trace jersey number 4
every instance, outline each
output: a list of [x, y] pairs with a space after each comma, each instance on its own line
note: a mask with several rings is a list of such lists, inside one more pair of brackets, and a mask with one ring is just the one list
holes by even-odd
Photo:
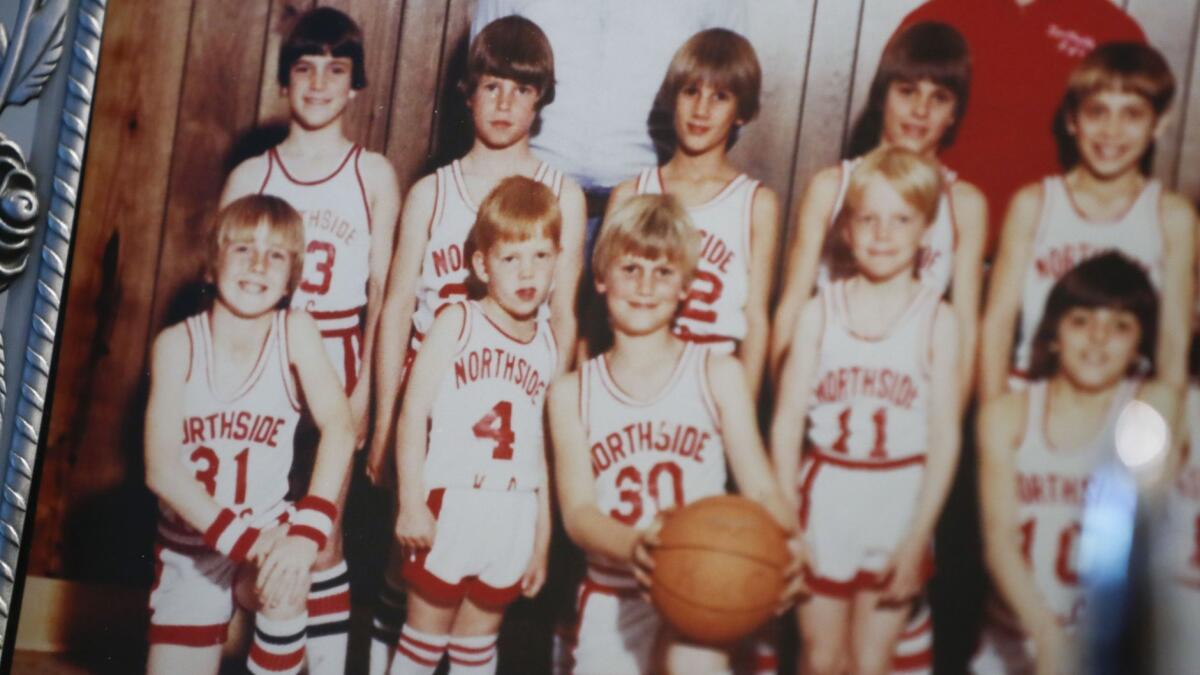
[[317, 295], [324, 295], [330, 288], [336, 253], [336, 249], [334, 245], [328, 242], [315, 240], [308, 242], [306, 248], [306, 267], [310, 266], [307, 262], [314, 261], [311, 270], [316, 274], [309, 274], [307, 270], [300, 284], [300, 289], [305, 292]]
[[476, 422], [472, 429], [475, 437], [480, 439], [491, 440], [496, 443], [492, 453], [492, 458], [500, 460], [511, 460], [513, 456], [513, 443], [515, 439], [515, 435], [511, 427], [512, 403], [508, 401], [500, 401], [485, 415]]
[[[204, 486], [210, 497], [215, 496], [216, 488], [216, 479], [218, 474], [220, 463], [219, 457], [213, 449], [206, 446], [200, 446], [194, 450], [190, 456], [191, 461], [204, 464], [203, 468], [198, 468], [195, 475], [196, 480]], [[234, 457], [236, 468], [235, 499], [234, 503], [238, 505], [243, 504], [246, 498], [249, 448], [245, 448]]]

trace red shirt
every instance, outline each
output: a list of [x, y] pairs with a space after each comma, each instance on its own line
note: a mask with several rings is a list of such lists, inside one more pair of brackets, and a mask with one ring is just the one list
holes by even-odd
[[989, 206], [988, 257], [993, 254], [1009, 199], [1018, 188], [1045, 175], [1061, 173], [1052, 126], [1070, 72], [1091, 49], [1105, 42], [1124, 41], [1146, 42], [1141, 27], [1110, 0], [1036, 0], [1023, 8], [1014, 0], [930, 0], [905, 17], [902, 27], [923, 21], [939, 21], [955, 27], [965, 38], [973, 61], [970, 100], [955, 143], [941, 154], [940, 159], [985, 192]]

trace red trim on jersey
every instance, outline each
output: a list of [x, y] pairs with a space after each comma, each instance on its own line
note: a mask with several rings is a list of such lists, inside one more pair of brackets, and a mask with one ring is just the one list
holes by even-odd
[[288, 328], [288, 310], [278, 310], [277, 316], [279, 323], [279, 348], [281, 372], [284, 383], [284, 388], [293, 410], [299, 412], [302, 408], [300, 395], [297, 389], [297, 385], [293, 376], [290, 357], [290, 348]]
[[191, 319], [184, 321], [184, 327], [187, 332], [189, 352], [187, 370], [185, 376], [185, 382], [190, 381], [193, 369], [193, 365], [195, 357], [195, 351], [194, 340], [191, 327]]
[[[942, 168], [943, 178], [943, 193], [946, 201], [947, 209], [947, 215], [951, 227], [952, 235], [952, 252], [956, 252], [959, 239], [959, 231], [957, 219], [954, 208], [954, 203], [952, 189], [954, 182], [957, 180], [952, 171], [949, 171], [943, 164]], [[951, 264], [953, 270], [953, 258]]]
[[456, 189], [464, 204], [471, 213], [478, 213], [478, 207], [476, 203], [471, 197], [466, 185], [465, 178], [462, 173], [460, 160], [454, 160], [450, 165], [450, 172]]
[[343, 319], [353, 317], [359, 317], [365, 305], [361, 305], [356, 307], [341, 310], [325, 311], [310, 311], [309, 313], [317, 322], [339, 319]]
[[523, 340], [514, 336], [509, 333], [492, 319], [478, 302], [474, 301], [469, 301], [476, 305], [476, 309], [493, 327], [497, 331], [510, 340], [521, 345], [528, 345], [534, 343], [539, 331], [535, 322], [535, 333], [527, 340]]
[[427, 239], [426, 246], [431, 237], [433, 229], [436, 223], [440, 222], [443, 210], [446, 191], [443, 186], [444, 180], [444, 172], [449, 167], [442, 167], [434, 172], [435, 188], [435, 198], [434, 207], [430, 215], [429, 221], [427, 225]]
[[360, 162], [363, 149], [360, 145], [355, 156], [354, 169], [356, 178], [363, 201], [364, 210], [366, 214], [368, 230], [369, 234], [372, 229], [372, 213], [370, 203], [360, 169]]
[[932, 371], [935, 325], [938, 312], [940, 308], [940, 301], [935, 297], [929, 319], [918, 340], [918, 366], [922, 375], [928, 380], [931, 375]]
[[[735, 191], [746, 180], [750, 178], [745, 174], [739, 173], [727, 182], [712, 198], [698, 205], [684, 205], [686, 211], [696, 211], [709, 208], [717, 204], [722, 201]], [[662, 194], [669, 194], [662, 173], [662, 166], [660, 165], [652, 170], [657, 180], [657, 184], [658, 192]]]
[[350, 612], [351, 608], [350, 594], [348, 588], [328, 596], [307, 599], [306, 605], [308, 614], [310, 619], [326, 615], [345, 613]]
[[401, 640], [396, 647], [397, 651], [410, 660], [418, 664], [430, 667], [436, 667], [441, 661], [441, 656], [445, 649], [444, 647], [440, 648], [430, 648], [430, 651], [436, 651], [439, 657], [435, 660], [428, 659], [418, 655], [403, 644], [406, 637], [402, 633]]
[[227, 397], [220, 395], [217, 390], [215, 372], [215, 344], [212, 336], [211, 311], [200, 315], [203, 323], [202, 336], [205, 346], [208, 383], [210, 392], [216, 401], [225, 404], [235, 402], [248, 392], [259, 380], [266, 368], [267, 363], [266, 354], [273, 339], [278, 339], [273, 320], [264, 338], [253, 368], [242, 383], [234, 389], [233, 394]]
[[202, 535], [205, 543], [215, 550], [219, 539], [224, 532], [234, 521], [236, 517], [232, 510], [228, 508], [223, 508]]
[[264, 191], [269, 182], [271, 176], [273, 172], [275, 152], [273, 147], [267, 154], [268, 163], [268, 167], [257, 193], [261, 195]]
[[702, 354], [699, 367], [700, 370], [699, 375], [701, 398], [710, 417], [715, 430], [719, 435], [721, 431], [721, 421], [718, 407], [715, 404], [715, 399], [712, 394], [712, 388], [709, 379], [709, 366], [711, 354], [711, 350], [705, 349]]
[[713, 334], [698, 334], [690, 332], [686, 326], [680, 325], [675, 327], [674, 334], [679, 338], [688, 342], [705, 345], [728, 343], [732, 344], [736, 351], [738, 341], [723, 335]]
[[843, 468], [859, 470], [890, 470], [902, 468], [917, 464], [923, 464], [927, 457], [923, 454], [911, 455], [904, 457], [881, 460], [856, 460], [847, 458], [826, 449], [812, 447], [810, 451], [814, 458], [814, 462], [825, 462]]
[[228, 555], [229, 559], [235, 562], [240, 563], [245, 561], [246, 557], [259, 537], [260, 531], [256, 528], [247, 528], [238, 538]]
[[1148, 190], [1155, 181], [1149, 178], [1144, 179], [1144, 184], [1130, 203], [1120, 215], [1109, 219], [1095, 219], [1087, 216], [1079, 206], [1064, 176], [1056, 176], [1067, 199], [1069, 205], [1076, 215], [1083, 223], [1101, 226], [1118, 224], [1126, 218], [1140, 202]]
[[287, 671], [299, 667], [303, 662], [305, 655], [305, 648], [303, 642], [293, 651], [279, 654], [268, 652], [255, 641], [250, 648], [249, 660], [262, 668], [273, 671]]
[[917, 284], [917, 291], [906, 307], [883, 333], [877, 336], [869, 336], [861, 334], [850, 325], [850, 318], [848, 298], [846, 294], [846, 281], [838, 281], [833, 286], [833, 298], [838, 306], [837, 313], [840, 324], [849, 335], [865, 342], [876, 343], [881, 342], [891, 337], [917, 310], [925, 301], [927, 294], [934, 292], [923, 285]]
[[646, 400], [639, 400], [623, 390], [613, 377], [609, 368], [608, 359], [609, 351], [596, 358], [597, 363], [598, 379], [609, 394], [622, 404], [634, 407], [644, 407], [652, 405], [658, 402], [672, 390], [682, 376], [685, 369], [685, 364], [690, 354], [696, 347], [689, 343], [685, 342], [670, 376], [661, 390]]
[[753, 213], [755, 197], [758, 191], [762, 186], [761, 182], [748, 178], [753, 184], [751, 187], [744, 211], [743, 218], [742, 236], [745, 254], [742, 258], [743, 268], [749, 272], [753, 257]]
[[350, 159], [361, 146], [353, 144], [350, 149], [334, 171], [325, 177], [311, 181], [305, 181], [295, 178], [288, 170], [285, 164], [277, 151], [277, 146], [273, 148], [269, 151], [287, 180], [296, 185], [305, 186], [314, 186], [327, 182], [337, 176], [342, 170]]
[[147, 640], [148, 644], [171, 644], [190, 647], [205, 647], [223, 644], [227, 638], [228, 622], [223, 623], [206, 625], [164, 625], [151, 623], [148, 631]]

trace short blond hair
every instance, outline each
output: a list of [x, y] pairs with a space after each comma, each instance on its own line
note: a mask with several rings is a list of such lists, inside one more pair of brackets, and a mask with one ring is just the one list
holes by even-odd
[[664, 257], [679, 267], [686, 284], [690, 282], [696, 268], [700, 251], [701, 237], [685, 210], [673, 196], [653, 194], [633, 196], [616, 208], [603, 223], [593, 254], [592, 266], [595, 280], [600, 281], [621, 255], [630, 254], [649, 259]]
[[210, 218], [208, 230], [208, 253], [205, 265], [206, 273], [211, 281], [216, 281], [217, 267], [223, 249], [229, 242], [252, 241], [260, 224], [267, 225], [269, 238], [288, 252], [292, 260], [287, 287], [288, 296], [298, 288], [302, 274], [305, 248], [305, 231], [302, 217], [287, 201], [274, 196], [253, 194], [242, 197], [228, 204]]
[[523, 176], [510, 176], [500, 181], [486, 197], [480, 205], [475, 222], [468, 236], [468, 256], [476, 250], [486, 254], [499, 242], [521, 242], [540, 235], [553, 241], [556, 247], [560, 246], [561, 228], [561, 212], [556, 194], [544, 184]]
[[881, 177], [898, 193], [905, 202], [920, 213], [927, 228], [936, 218], [944, 187], [942, 173], [937, 161], [901, 147], [883, 146], [865, 155], [849, 176], [842, 207], [835, 219], [833, 230], [826, 238], [825, 255], [834, 278], [844, 278], [853, 275], [857, 268], [849, 249], [845, 236], [854, 213], [860, 209], [867, 186], [874, 177]]

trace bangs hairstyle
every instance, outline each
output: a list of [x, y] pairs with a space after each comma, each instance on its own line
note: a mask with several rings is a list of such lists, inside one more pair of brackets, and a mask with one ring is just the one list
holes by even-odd
[[[1105, 91], [1113, 91], [1136, 94], [1149, 102], [1157, 117], [1161, 117], [1171, 105], [1176, 89], [1176, 81], [1168, 65], [1159, 52], [1152, 47], [1136, 43], [1116, 42], [1101, 45], [1089, 53], [1075, 68], [1069, 76], [1066, 89], [1054, 127], [1054, 131], [1058, 144], [1060, 164], [1066, 169], [1074, 167], [1080, 160], [1075, 138], [1068, 132], [1070, 119], [1077, 115], [1084, 101], [1094, 94]], [[1147, 175], [1151, 174], [1155, 145], [1153, 140], [1139, 161], [1140, 172]]]
[[328, 55], [337, 58], [349, 58], [352, 63], [351, 87], [356, 90], [365, 88], [367, 84], [364, 59], [363, 36], [360, 28], [354, 20], [344, 13], [331, 7], [318, 7], [301, 15], [281, 45], [278, 60], [277, 79], [281, 87], [289, 86], [291, 69], [302, 56]]
[[748, 40], [735, 32], [726, 29], [712, 28], [695, 34], [674, 54], [659, 92], [659, 107], [670, 112], [673, 117], [679, 92], [687, 86], [702, 83], [731, 92], [737, 100], [737, 116], [743, 123], [751, 121], [759, 113], [762, 73], [755, 51]]
[[557, 197], [548, 187], [539, 182], [523, 176], [511, 176], [500, 181], [481, 203], [475, 222], [469, 235], [469, 249], [467, 257], [476, 250], [486, 253], [499, 242], [521, 242], [540, 235], [553, 241], [556, 247], [560, 246], [561, 224], [561, 213]]
[[[1059, 361], [1055, 346], [1060, 322], [1069, 311], [1076, 308], [1128, 311], [1136, 317], [1141, 329], [1138, 351], [1140, 358], [1131, 363], [1128, 371], [1129, 375], [1150, 376], [1153, 372], [1153, 358], [1157, 337], [1158, 315], [1158, 297], [1146, 272], [1134, 261], [1119, 252], [1110, 252], [1096, 256], [1079, 264], [1060, 278], [1049, 294], [1042, 319], [1033, 338], [1030, 367], [1028, 375], [1030, 379], [1042, 379], [1050, 377], [1058, 371]], [[1150, 364], [1147, 371], [1144, 364]]]
[[622, 255], [629, 254], [652, 260], [663, 257], [679, 267], [686, 286], [690, 282], [699, 258], [701, 236], [678, 201], [671, 195], [648, 194], [631, 197], [617, 208], [604, 222], [594, 249], [592, 265], [595, 280], [599, 282]]
[[465, 74], [458, 87], [468, 99], [473, 95], [481, 78], [488, 75], [535, 87], [539, 93], [538, 109], [552, 102], [555, 96], [554, 59], [550, 43], [543, 31], [533, 22], [523, 17], [512, 15], [495, 20], [484, 27], [471, 43], [469, 48]]
[[305, 245], [305, 232], [302, 217], [289, 203], [278, 197], [254, 194], [240, 198], [227, 205], [211, 217], [208, 232], [208, 253], [205, 264], [206, 275], [215, 283], [222, 249], [230, 242], [253, 241], [258, 226], [263, 223], [267, 225], [270, 240], [285, 249], [292, 257], [287, 289], [288, 296], [296, 290], [302, 274]]
[[855, 124], [847, 148], [847, 157], [861, 156], [879, 145], [882, 135], [884, 111], [889, 88], [895, 82], [916, 82], [928, 80], [951, 91], [955, 97], [954, 120], [939, 141], [939, 148], [946, 148], [952, 144], [965, 113], [969, 96], [971, 73], [971, 62], [966, 41], [957, 30], [946, 24], [935, 22], [922, 22], [913, 25], [898, 35], [885, 47], [870, 88], [865, 108]]
[[848, 229], [855, 212], [861, 209], [865, 192], [871, 179], [877, 176], [883, 178], [902, 198], [905, 202], [921, 214], [927, 228], [936, 217], [944, 187], [941, 171], [936, 161], [900, 147], [880, 147], [865, 155], [850, 175], [841, 209], [835, 218], [833, 230], [825, 240], [826, 246], [825, 255], [834, 279], [851, 277], [857, 270], [848, 241]]

